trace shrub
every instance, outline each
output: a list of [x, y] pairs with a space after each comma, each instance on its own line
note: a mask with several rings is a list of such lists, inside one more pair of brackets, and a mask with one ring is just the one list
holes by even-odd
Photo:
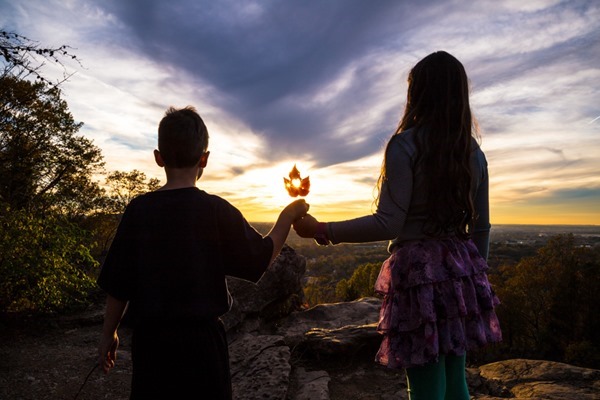
[[59, 217], [51, 216], [38, 217], [23, 211], [10, 211], [6, 207], [0, 214], [0, 274], [0, 312], [11, 313], [29, 312], [40, 313], [51, 313], [84, 304], [89, 292], [94, 286], [93, 273], [98, 264], [93, 258], [84, 244], [84, 233], [81, 229]]
[[343, 279], [336, 285], [336, 297], [342, 301], [351, 301], [359, 298], [375, 296], [374, 286], [382, 264], [374, 263], [367, 263], [358, 266], [354, 271], [352, 275], [348, 280]]

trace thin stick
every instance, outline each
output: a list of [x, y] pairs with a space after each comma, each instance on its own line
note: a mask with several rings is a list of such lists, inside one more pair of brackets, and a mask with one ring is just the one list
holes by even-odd
[[78, 391], [74, 397], [73, 400], [76, 400], [79, 395], [84, 387], [88, 380], [91, 375], [99, 365], [97, 362], [88, 373], [86, 377], [83, 382]]

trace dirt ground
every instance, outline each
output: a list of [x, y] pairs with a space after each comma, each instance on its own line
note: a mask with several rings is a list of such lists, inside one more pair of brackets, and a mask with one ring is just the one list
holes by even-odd
[[47, 320], [15, 324], [11, 323], [0, 328], [0, 400], [22, 400], [59, 399], [63, 400], [108, 399], [120, 400], [129, 398], [131, 361], [130, 350], [130, 331], [126, 328], [119, 329], [121, 344], [116, 367], [106, 376], [96, 367], [78, 395], [87, 376], [94, 367], [97, 361], [96, 350], [101, 327], [101, 313], [94, 313], [81, 320]]

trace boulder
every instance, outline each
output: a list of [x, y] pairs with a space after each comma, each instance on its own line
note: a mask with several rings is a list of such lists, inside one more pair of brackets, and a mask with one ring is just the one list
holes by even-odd
[[483, 365], [479, 369], [479, 375], [488, 389], [489, 395], [506, 396], [506, 392], [516, 399], [537, 399], [558, 400], [577, 399], [590, 400], [599, 398], [600, 390], [600, 371], [584, 368], [562, 363], [540, 360], [512, 359]]
[[352, 301], [318, 305], [306, 310], [294, 312], [277, 322], [276, 327], [277, 334], [284, 336], [286, 343], [293, 347], [308, 340], [314, 343], [320, 336], [328, 341], [335, 340], [336, 335], [341, 338], [343, 336], [348, 339], [354, 334], [371, 340], [376, 333], [373, 325], [378, 322], [381, 299], [371, 297]]
[[302, 283], [306, 267], [306, 261], [304, 257], [297, 254], [295, 250], [287, 245], [284, 245], [283, 249], [273, 263], [265, 272], [259, 281], [255, 283], [232, 277], [227, 277], [228, 288], [232, 299], [232, 306], [229, 312], [221, 317], [227, 331], [232, 332], [236, 330], [246, 332], [258, 330], [264, 321], [270, 321], [288, 315], [293, 311], [299, 310], [304, 302], [304, 297]]
[[364, 349], [370, 349], [374, 351], [379, 347], [382, 339], [381, 335], [376, 332], [377, 323], [362, 325], [349, 325], [339, 328], [334, 329], [316, 328], [311, 329], [304, 334], [304, 339], [302, 348], [312, 353], [320, 356], [325, 355], [348, 355]]

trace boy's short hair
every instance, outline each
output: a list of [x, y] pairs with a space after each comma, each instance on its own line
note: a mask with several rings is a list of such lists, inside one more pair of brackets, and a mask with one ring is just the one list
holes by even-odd
[[159, 125], [158, 132], [158, 149], [164, 162], [166, 167], [177, 168], [187, 168], [192, 167], [198, 163], [203, 153], [207, 150], [209, 137], [207, 129], [202, 119], [194, 107], [188, 106], [181, 109], [177, 109], [173, 107], [169, 107]]

